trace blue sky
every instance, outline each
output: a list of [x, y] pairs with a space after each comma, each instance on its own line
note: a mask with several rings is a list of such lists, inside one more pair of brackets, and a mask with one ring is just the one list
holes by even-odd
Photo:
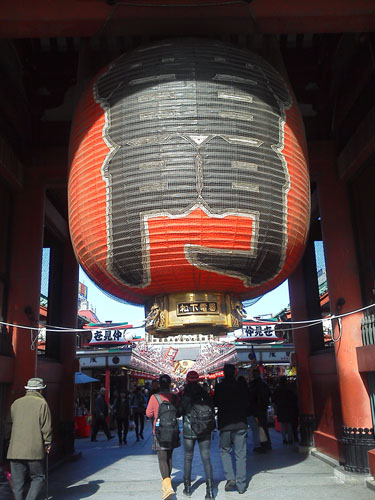
[[[96, 310], [96, 313], [100, 321], [125, 322], [131, 324], [144, 320], [144, 311], [143, 306], [134, 306], [116, 300], [105, 294], [86, 274], [80, 267], [80, 281], [88, 287], [88, 300]], [[289, 300], [288, 283], [287, 280], [276, 288], [266, 294], [251, 306], [245, 308], [247, 312], [250, 316], [268, 315], [270, 316], [278, 314], [284, 308], [289, 306]], [[41, 293], [48, 296], [48, 282], [49, 250], [44, 248], [43, 257], [43, 265], [41, 287]], [[325, 268], [323, 244], [315, 241], [317, 269]]]
[[[88, 287], [88, 294], [87, 299], [96, 309], [96, 313], [100, 321], [127, 322], [131, 324], [137, 321], [144, 319], [144, 310], [142, 306], [135, 306], [123, 303], [112, 299], [98, 288], [80, 268], [80, 281]], [[253, 305], [246, 308], [249, 315], [254, 316], [266, 314], [277, 314], [280, 310], [289, 305], [288, 283], [286, 281], [275, 289], [265, 295], [257, 302]]]

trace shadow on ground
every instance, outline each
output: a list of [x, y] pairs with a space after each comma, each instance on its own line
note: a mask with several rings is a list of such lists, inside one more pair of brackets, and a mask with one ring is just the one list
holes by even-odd
[[[107, 493], [107, 498], [111, 500], [117, 498], [116, 494], [120, 495], [120, 490], [123, 496], [124, 483], [127, 490], [126, 498], [143, 498], [135, 495], [143, 488], [147, 489], [145, 481], [149, 483], [150, 493], [160, 490], [160, 476], [156, 453], [151, 450], [152, 441], [151, 422], [146, 422], [144, 435], [146, 439], [136, 442], [134, 431], [128, 435], [128, 445], [119, 447], [116, 438], [108, 442], [103, 434], [99, 434], [97, 443], [93, 443], [88, 439], [82, 439], [76, 440], [76, 451], [82, 452], [82, 457], [73, 463], [67, 463], [51, 473], [50, 478], [50, 499], [57, 500], [74, 500], [93, 497], [100, 490], [101, 494]], [[281, 435], [271, 428], [273, 449], [264, 454], [256, 454], [252, 451], [251, 432], [249, 432], [247, 469], [249, 484], [254, 476], [262, 472], [270, 472], [285, 468], [304, 461], [306, 456], [300, 454], [291, 446], [282, 445]], [[211, 449], [211, 457], [216, 485], [225, 480], [219, 450], [219, 434], [216, 430], [213, 434]], [[197, 445], [194, 454], [192, 473], [193, 493], [198, 489], [203, 491], [202, 484], [204, 482], [203, 469]], [[175, 486], [181, 485], [183, 481], [183, 446], [175, 450], [173, 457], [173, 468], [172, 479]]]
[[[100, 486], [105, 481], [101, 480], [94, 480], [87, 483], [74, 486], [68, 486], [64, 488], [59, 489], [59, 496], [64, 496], [70, 500], [77, 500], [91, 497], [99, 490]], [[52, 495], [48, 498], [54, 498]]]

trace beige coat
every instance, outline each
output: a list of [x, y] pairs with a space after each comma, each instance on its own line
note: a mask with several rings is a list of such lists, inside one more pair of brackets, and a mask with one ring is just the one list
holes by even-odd
[[12, 405], [10, 414], [12, 425], [11, 435], [7, 458], [11, 460], [42, 460], [45, 455], [45, 446], [50, 445], [52, 441], [52, 432], [50, 411], [47, 403], [43, 396], [37, 391], [28, 391], [25, 396], [16, 400]]

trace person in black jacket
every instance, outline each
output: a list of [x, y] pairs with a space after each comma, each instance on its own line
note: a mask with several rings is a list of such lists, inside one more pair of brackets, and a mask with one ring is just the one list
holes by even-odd
[[179, 403], [179, 412], [183, 417], [184, 456], [184, 487], [183, 494], [187, 496], [191, 496], [191, 473], [193, 456], [195, 444], [198, 440], [199, 449], [206, 476], [206, 493], [205, 500], [209, 500], [214, 498], [213, 487], [213, 475], [210, 457], [211, 433], [198, 437], [192, 428], [191, 423], [191, 413], [194, 402], [201, 401], [213, 407], [213, 401], [207, 392], [198, 384], [199, 380], [199, 374], [195, 371], [188, 371], [186, 378], [187, 383]]
[[145, 422], [145, 415], [146, 399], [141, 386], [137, 386], [131, 397], [130, 401], [131, 411], [136, 427], [135, 429], [136, 433], [136, 440], [139, 441], [139, 437], [144, 440], [143, 434]]
[[276, 407], [276, 412], [277, 418], [281, 426], [281, 431], [284, 444], [292, 444], [294, 440], [293, 424], [298, 414], [298, 404], [297, 397], [289, 385], [285, 376], [280, 377], [278, 389], [272, 394], [272, 400]]
[[117, 421], [117, 426], [119, 441], [119, 445], [123, 444], [126, 445], [127, 443], [127, 435], [129, 426], [130, 408], [129, 399], [126, 391], [121, 391], [119, 397], [114, 401], [113, 405], [113, 409], [114, 415]]
[[106, 420], [108, 413], [108, 406], [105, 400], [105, 396], [106, 388], [102, 387], [95, 401], [94, 414], [94, 423], [92, 429], [91, 441], [96, 441], [96, 437], [98, 432], [101, 427], [109, 440], [115, 437], [110, 434]]
[[268, 428], [267, 415], [268, 406], [270, 405], [270, 400], [271, 392], [266, 382], [262, 380], [259, 369], [255, 368], [253, 371], [253, 379], [249, 383], [249, 387], [250, 401], [252, 401], [254, 411], [254, 415], [258, 421], [258, 425], [264, 429], [267, 438], [266, 442], [261, 444], [264, 448], [269, 450], [272, 449], [272, 444]]
[[[227, 363], [224, 367], [224, 380], [215, 386], [214, 403], [218, 410], [218, 427], [220, 431], [220, 450], [225, 476], [227, 480], [225, 487], [225, 491], [231, 491], [236, 487], [240, 494], [245, 493], [246, 489], [247, 428], [247, 413], [249, 402], [248, 396], [246, 388], [243, 384], [238, 383], [235, 377], [235, 366]], [[236, 474], [234, 471], [231, 454], [233, 447], [236, 460]]]

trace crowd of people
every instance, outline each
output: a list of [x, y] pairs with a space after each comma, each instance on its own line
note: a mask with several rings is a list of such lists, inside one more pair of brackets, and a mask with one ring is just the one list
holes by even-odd
[[[268, 428], [268, 411], [271, 401], [274, 406], [281, 429], [284, 444], [298, 442], [298, 405], [296, 393], [285, 377], [280, 377], [276, 388], [272, 391], [261, 375], [259, 368], [254, 366], [250, 369], [248, 379], [237, 375], [235, 365], [227, 364], [223, 367], [224, 378], [212, 388], [206, 383], [201, 383], [197, 371], [188, 372], [183, 386], [178, 388], [166, 373], [147, 387], [135, 386], [131, 392], [121, 389], [109, 406], [106, 401], [105, 388], [101, 388], [95, 400], [91, 440], [95, 442], [99, 429], [104, 432], [108, 440], [113, 438], [107, 423], [107, 418], [110, 413], [116, 424], [119, 446], [126, 445], [129, 429], [135, 430], [136, 440], [144, 439], [145, 417], [152, 420], [153, 435], [152, 448], [157, 454], [162, 483], [161, 488], [162, 500], [172, 499], [175, 494], [171, 478], [173, 450], [181, 445], [180, 418], [182, 418], [182, 438], [184, 449], [184, 485], [183, 494], [189, 498], [192, 494], [192, 463], [195, 445], [198, 444], [206, 482], [205, 500], [215, 499], [213, 472], [210, 455], [212, 432], [217, 428], [219, 432], [219, 449], [226, 481], [224, 491], [236, 490], [242, 495], [247, 489], [247, 432], [250, 427], [253, 438], [253, 452], [265, 453], [273, 448]], [[26, 395], [14, 402], [11, 409], [9, 458], [12, 477], [14, 499], [23, 500], [27, 477], [30, 481], [27, 500], [36, 500], [45, 480], [44, 457], [50, 450], [52, 433], [50, 411], [41, 393], [45, 386], [42, 379], [30, 379], [26, 387]], [[8, 482], [0, 469], [0, 484], [1, 498], [13, 499]], [[5, 487], [9, 490], [6, 498]]]
[[[158, 381], [153, 381], [151, 386], [137, 386], [130, 393], [124, 390], [117, 394], [112, 405], [104, 410], [104, 416], [110, 411], [116, 421], [119, 445], [126, 444], [129, 428], [134, 428], [137, 441], [143, 438], [144, 421], [145, 416], [153, 421], [153, 438], [152, 449], [157, 453], [162, 483], [162, 500], [172, 498], [174, 494], [171, 478], [173, 450], [181, 445], [181, 439], [178, 420], [182, 416], [182, 431], [184, 451], [184, 496], [191, 496], [191, 475], [193, 454], [196, 442], [198, 445], [206, 481], [206, 500], [214, 498], [213, 472], [210, 458], [211, 432], [217, 427], [220, 434], [220, 453], [226, 480], [225, 491], [237, 490], [241, 494], [246, 491], [247, 432], [250, 427], [252, 433], [253, 449], [254, 453], [265, 453], [273, 448], [268, 427], [268, 411], [272, 402], [281, 428], [283, 443], [288, 444], [297, 441], [298, 407], [296, 392], [287, 381], [286, 377], [280, 377], [277, 387], [271, 389], [262, 377], [259, 368], [254, 366], [249, 370], [248, 379], [242, 376], [237, 377], [235, 365], [224, 365], [224, 377], [213, 389], [206, 382], [200, 383], [198, 372], [190, 371], [181, 387], [177, 387], [165, 373]], [[105, 389], [101, 389], [95, 404], [92, 440], [95, 440], [97, 432], [101, 425], [109, 440], [112, 436], [102, 419]], [[232, 464], [232, 449], [236, 460]]]

